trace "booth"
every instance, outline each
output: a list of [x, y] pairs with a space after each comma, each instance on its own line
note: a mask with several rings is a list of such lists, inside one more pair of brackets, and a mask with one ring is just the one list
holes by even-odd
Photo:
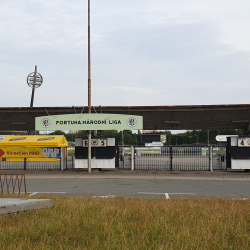
[[[118, 139], [116, 138], [92, 138], [91, 141], [91, 150], [92, 168], [95, 169], [101, 169], [114, 168], [118, 167], [119, 162], [118, 161], [119, 157], [118, 146]], [[88, 138], [76, 138], [75, 141], [75, 168], [86, 169], [88, 168]]]
[[0, 141], [0, 160], [13, 161], [15, 157], [15, 161], [24, 161], [24, 159], [27, 161], [41, 161], [45, 160], [54, 161], [67, 158], [67, 151], [68, 143], [66, 139], [63, 135], [8, 135]]
[[227, 137], [227, 167], [231, 169], [245, 170], [249, 170], [250, 168], [250, 137]]

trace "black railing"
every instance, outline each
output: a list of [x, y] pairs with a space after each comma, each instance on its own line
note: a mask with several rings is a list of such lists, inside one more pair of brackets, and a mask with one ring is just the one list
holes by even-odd
[[[42, 170], [61, 170], [62, 159], [53, 159], [47, 158], [49, 159], [43, 158], [35, 160], [29, 159], [13, 158], [9, 158], [4, 160], [0, 160], [0, 170], [25, 170], [29, 171]], [[74, 160], [74, 156], [70, 154], [65, 161], [65, 163], [64, 170], [73, 168]]]

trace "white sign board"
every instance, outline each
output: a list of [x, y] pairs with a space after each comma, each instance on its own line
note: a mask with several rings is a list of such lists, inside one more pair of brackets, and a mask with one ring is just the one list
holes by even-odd
[[[107, 139], [92, 139], [91, 142], [91, 147], [107, 147]], [[83, 139], [83, 147], [88, 147], [88, 139]]]
[[238, 135], [217, 135], [216, 137], [216, 141], [221, 142], [227, 142], [227, 137], [238, 137]]
[[247, 138], [238, 138], [238, 147], [250, 147], [250, 138], [249, 137]]
[[35, 129], [41, 131], [52, 130], [139, 130], [143, 129], [143, 116], [130, 115], [110, 114], [66, 114], [64, 115], [55, 115], [39, 117], [35, 117]]

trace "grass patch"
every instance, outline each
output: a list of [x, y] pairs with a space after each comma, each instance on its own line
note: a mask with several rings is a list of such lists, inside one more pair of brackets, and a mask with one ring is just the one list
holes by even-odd
[[18, 214], [0, 216], [0, 249], [250, 249], [250, 200], [210, 199], [199, 199], [195, 198], [185, 199], [144, 199], [112, 198], [114, 199], [67, 197], [44, 197], [53, 199], [55, 204], [54, 208], [45, 209]]

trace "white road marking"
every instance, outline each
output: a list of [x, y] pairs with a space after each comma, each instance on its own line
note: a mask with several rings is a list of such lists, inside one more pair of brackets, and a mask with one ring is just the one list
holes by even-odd
[[30, 192], [32, 193], [28, 196], [32, 196], [38, 194], [64, 194], [67, 192]]
[[145, 192], [139, 192], [137, 193], [144, 194], [148, 194], [161, 195], [165, 195], [166, 199], [167, 199], [171, 198], [169, 196], [170, 194], [173, 195], [197, 195], [195, 193], [159, 193]]
[[159, 193], [145, 192], [139, 192], [137, 193], [144, 194], [150, 194], [161, 195], [166, 193]]
[[[137, 193], [146, 194], [154, 194], [159, 195], [164, 194], [166, 193], [160, 193], [146, 192], [139, 192]], [[170, 194], [179, 195], [177, 194], [181, 195], [183, 194], [192, 195], [196, 195], [196, 193], [167, 193]]]
[[100, 198], [113, 198], [117, 195], [109, 195], [105, 196], [93, 196], [91, 197]]
[[170, 193], [168, 194], [177, 195], [196, 195], [196, 193]]
[[231, 198], [234, 200], [249, 200], [249, 198]]

